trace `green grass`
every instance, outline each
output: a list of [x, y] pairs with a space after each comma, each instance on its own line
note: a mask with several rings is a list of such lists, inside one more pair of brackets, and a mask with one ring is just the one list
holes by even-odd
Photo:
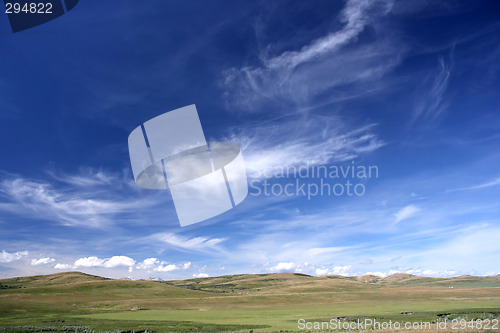
[[[438, 314], [451, 312], [449, 319], [467, 316], [471, 318], [480, 318], [483, 313], [494, 313], [494, 318], [499, 318], [500, 309], [496, 308], [482, 309], [480, 304], [470, 304], [468, 309], [455, 308], [448, 302], [434, 305], [434, 311], [426, 311], [426, 304], [408, 307], [403, 304], [384, 304], [375, 308], [370, 304], [360, 306], [356, 304], [350, 305], [325, 307], [321, 306], [300, 306], [282, 307], [274, 309], [267, 308], [257, 309], [231, 309], [204, 311], [194, 310], [152, 310], [133, 312], [102, 313], [82, 316], [86, 318], [99, 319], [151, 321], [174, 320], [196, 320], [216, 325], [227, 324], [241, 324], [250, 326], [256, 324], [264, 325], [268, 330], [275, 331], [286, 330], [290, 331], [297, 330], [297, 321], [302, 318], [308, 321], [328, 321], [332, 318], [343, 317], [350, 320], [369, 318], [388, 321], [417, 321], [434, 322], [439, 319]], [[402, 315], [400, 309], [410, 309], [413, 315]], [[473, 310], [475, 305], [478, 310]]]
[[69, 331], [140, 331], [169, 332], [272, 331], [298, 331], [297, 320], [304, 319], [311, 321], [328, 321], [332, 318], [343, 317], [348, 321], [366, 318], [376, 319], [380, 321], [423, 321], [434, 322], [441, 318], [437, 315], [447, 314], [447, 318], [499, 318], [500, 308], [500, 277], [459, 277], [451, 279], [436, 279], [402, 275], [397, 275], [384, 279], [368, 277], [314, 277], [302, 274], [269, 274], [226, 276], [212, 278], [162, 282], [113, 280], [75, 272], [41, 276], [9, 279], [0, 281], [7, 289], [0, 289], [0, 332]]

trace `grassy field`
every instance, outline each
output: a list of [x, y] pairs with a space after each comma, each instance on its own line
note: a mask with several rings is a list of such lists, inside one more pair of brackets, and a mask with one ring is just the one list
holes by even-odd
[[[348, 323], [370, 319], [379, 322], [432, 322], [432, 329], [426, 328], [425, 332], [457, 332], [452, 326], [451, 320], [463, 319], [462, 323], [475, 319], [490, 320], [492, 324], [500, 318], [500, 277], [474, 277], [466, 276], [447, 279], [426, 278], [403, 274], [398, 274], [382, 279], [374, 276], [354, 277], [327, 276], [319, 277], [291, 273], [248, 275], [238, 275], [164, 282], [115, 280], [74, 272], [0, 280], [0, 332], [66, 331], [70, 332], [97, 331], [213, 332], [226, 331], [299, 331], [298, 320], [302, 318], [306, 322], [328, 322], [333, 318], [339, 318], [340, 323]], [[467, 332], [499, 331], [498, 324], [496, 329], [481, 330], [479, 325], [468, 327]], [[436, 328], [436, 321], [448, 321], [446, 330]]]

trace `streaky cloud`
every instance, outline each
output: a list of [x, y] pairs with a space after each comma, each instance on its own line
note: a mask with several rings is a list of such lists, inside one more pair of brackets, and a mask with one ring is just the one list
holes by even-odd
[[[293, 105], [306, 109], [311, 107], [312, 99], [315, 105], [324, 104], [325, 97], [329, 104], [334, 100], [331, 96], [339, 95], [340, 100], [349, 99], [351, 95], [356, 96], [362, 93], [357, 90], [350, 92], [331, 90], [355, 83], [363, 83], [380, 77], [400, 63], [401, 55], [406, 52], [406, 48], [393, 31], [381, 27], [380, 20], [390, 12], [393, 2], [382, 0], [361, 1], [357, 0], [349, 0], [338, 17], [343, 24], [342, 28], [310, 42], [298, 50], [285, 52], [274, 56], [262, 56], [260, 66], [244, 66], [240, 68], [233, 67], [224, 71], [222, 86], [225, 90], [225, 95], [228, 106], [249, 111], [268, 110], [269, 104], [276, 108]], [[376, 26], [376, 36], [371, 42], [356, 44], [358, 37], [370, 25]], [[373, 84], [362, 89], [366, 91], [374, 91]]]
[[[434, 121], [445, 111], [448, 106], [448, 103], [445, 98], [445, 93], [446, 93], [451, 73], [450, 65], [442, 58], [439, 58], [439, 68], [438, 72], [434, 77], [428, 87], [417, 97], [417, 101], [414, 109], [413, 122], [421, 119], [425, 121]], [[430, 77], [426, 80], [426, 84], [429, 81]]]
[[483, 183], [476, 185], [465, 187], [454, 189], [447, 190], [446, 192], [454, 192], [461, 191], [474, 190], [486, 188], [500, 185], [500, 178], [497, 178], [493, 180], [485, 183]]

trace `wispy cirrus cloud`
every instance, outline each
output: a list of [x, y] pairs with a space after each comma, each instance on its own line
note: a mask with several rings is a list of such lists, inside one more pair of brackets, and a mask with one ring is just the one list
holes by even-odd
[[409, 205], [402, 208], [396, 213], [394, 214], [395, 218], [394, 223], [398, 223], [402, 221], [410, 218], [416, 215], [420, 210], [420, 208], [414, 205]]
[[108, 174], [101, 170], [94, 171], [93, 169], [84, 169], [83, 173], [77, 174], [61, 174], [57, 173], [52, 170], [49, 171], [49, 175], [54, 179], [61, 182], [71, 185], [81, 187], [99, 186], [104, 185], [109, 185], [116, 181], [116, 176]]
[[[6, 212], [28, 218], [46, 220], [68, 226], [79, 226], [93, 228], [99, 228], [107, 226], [113, 223], [113, 217], [118, 214], [135, 212], [138, 208], [150, 207], [158, 203], [154, 198], [142, 199], [135, 199], [119, 192], [114, 192], [109, 185], [111, 179], [98, 172], [97, 180], [93, 177], [86, 178], [82, 176], [60, 176], [65, 180], [65, 184], [58, 184], [44, 180], [30, 179], [8, 174], [0, 183], [0, 211]], [[103, 185], [105, 189], [101, 191], [86, 187], [91, 186]]]
[[377, 36], [370, 42], [356, 45], [357, 38], [369, 26], [376, 25], [379, 30], [378, 20], [388, 14], [392, 7], [392, 0], [373, 0], [367, 1], [349, 0], [337, 18], [341, 23], [341, 28], [296, 49], [282, 52], [276, 55], [262, 54], [260, 65], [228, 69], [224, 74], [223, 88], [225, 89], [228, 103], [246, 110], [264, 110], [273, 114], [282, 114], [285, 109], [287, 114], [257, 126], [247, 126], [225, 139], [234, 142], [238, 142], [243, 149], [246, 167], [251, 177], [259, 177], [262, 173], [276, 168], [302, 165], [307, 162], [311, 165], [324, 164], [347, 161], [376, 150], [385, 145], [384, 141], [378, 137], [375, 131], [376, 123], [348, 124], [346, 120], [332, 112], [327, 115], [314, 114], [309, 111], [320, 105], [326, 105], [335, 100], [342, 100], [372, 92], [380, 87], [381, 83], [367, 87], [352, 85], [347, 89], [334, 89], [355, 83], [366, 82], [379, 77], [399, 63], [400, 56], [406, 49], [397, 44], [391, 34], [385, 32]]
[[[280, 115], [256, 126], [248, 125], [224, 139], [239, 143], [244, 153], [245, 165], [251, 177], [261, 177], [264, 172], [292, 166], [296, 167], [304, 164], [315, 165], [345, 162], [377, 150], [386, 144], [376, 133], [376, 122], [358, 124], [349, 123], [332, 110], [322, 115], [312, 112], [318, 108], [323, 108], [331, 103], [374, 92], [385, 84], [377, 80], [375, 85], [373, 80], [379, 78], [396, 66], [407, 49], [395, 34], [383, 26], [381, 19], [390, 13], [393, 4], [392, 0], [371, 0], [367, 1], [349, 0], [337, 17], [331, 18], [340, 22], [340, 28], [295, 48], [269, 55], [269, 47], [260, 55], [260, 63], [252, 66], [233, 67], [225, 71], [222, 86], [225, 91], [226, 102], [233, 107], [247, 111], [264, 111], [269, 114]], [[362, 35], [369, 28], [369, 36]], [[357, 43], [359, 38], [363, 38], [364, 43]]]
[[313, 256], [336, 253], [348, 250], [354, 248], [352, 247], [347, 246], [341, 247], [342, 246], [334, 247], [336, 246], [332, 246], [330, 247], [321, 247], [313, 248], [306, 250], [307, 253], [312, 256]]
[[192, 238], [172, 233], [160, 233], [149, 236], [144, 239], [144, 241], [149, 241], [154, 240], [155, 242], [159, 242], [168, 245], [173, 248], [181, 251], [196, 252], [206, 253], [217, 252], [224, 252], [223, 248], [221, 247], [221, 243], [225, 241], [225, 238], [213, 238], [200, 236]]
[[346, 93], [345, 90], [332, 91], [333, 88], [342, 87], [355, 82], [360, 83], [379, 78], [397, 65], [406, 49], [391, 32], [385, 31], [368, 42], [361, 45], [354, 45], [362, 32], [369, 26], [376, 27], [372, 30], [376, 33], [382, 30], [380, 20], [390, 12], [393, 2], [389, 0], [371, 0], [367, 1], [349, 0], [337, 19], [344, 25], [340, 29], [312, 41], [296, 50], [289, 50], [273, 56], [266, 54], [261, 55], [261, 64], [257, 66], [244, 66], [240, 68], [230, 68], [223, 73], [223, 84], [227, 103], [232, 107], [242, 108], [248, 111], [255, 111], [266, 105], [263, 109], [267, 111], [271, 105], [276, 106], [272, 101], [284, 106], [297, 105], [307, 108], [311, 107], [311, 98], [315, 98], [314, 105], [322, 104], [344, 99], [373, 91], [373, 87], [366, 87]]
[[428, 77], [425, 81], [425, 87], [421, 93], [417, 97], [414, 110], [413, 121], [417, 121], [419, 119], [430, 121], [437, 119], [446, 109], [448, 107], [448, 103], [445, 97], [451, 73], [451, 66], [443, 58], [439, 58], [439, 68], [437, 74]]
[[251, 128], [247, 128], [231, 135], [226, 140], [239, 143], [244, 153], [245, 163], [246, 168], [252, 177], [260, 177], [264, 171], [268, 172], [280, 168], [303, 165], [307, 163], [311, 165], [316, 165], [346, 161], [354, 159], [364, 154], [372, 152], [384, 146], [385, 142], [375, 133], [376, 124], [372, 123], [356, 127], [348, 124], [339, 117], [332, 115], [327, 117], [308, 115], [310, 116], [282, 120], [279, 124], [266, 124]]
[[340, 21], [345, 24], [341, 30], [334, 32], [316, 40], [297, 51], [287, 51], [280, 55], [264, 60], [266, 67], [271, 68], [294, 68], [301, 64], [312, 60], [326, 54], [339, 48], [353, 39], [373, 20], [375, 15], [384, 15], [388, 13], [392, 6], [392, 1], [386, 1], [370, 0], [366, 1], [354, 0], [349, 0], [340, 15]]
[[469, 190], [473, 190], [486, 188], [500, 185], [500, 178], [499, 178], [494, 179], [494, 180], [483, 183], [476, 185], [454, 189], [447, 190], [447, 192], [465, 191]]

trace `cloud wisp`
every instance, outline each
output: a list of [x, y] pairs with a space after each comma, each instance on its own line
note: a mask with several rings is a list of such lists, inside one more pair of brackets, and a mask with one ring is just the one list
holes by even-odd
[[252, 128], [248, 128], [238, 133], [232, 134], [224, 140], [239, 143], [244, 154], [246, 168], [250, 177], [262, 177], [264, 172], [271, 172], [277, 168], [284, 168], [293, 166], [297, 167], [305, 164], [314, 165], [343, 162], [354, 159], [364, 154], [372, 152], [384, 146], [385, 142], [377, 136], [374, 130], [376, 126], [374, 123], [363, 125], [356, 128], [348, 124], [340, 118], [332, 115], [328, 117], [310, 115], [303, 118], [295, 118], [284, 120], [279, 124], [267, 124]]
[[[347, 48], [356, 42], [361, 33], [372, 24], [380, 26], [378, 21], [389, 13], [393, 4], [390, 0], [371, 0], [367, 1], [349, 0], [338, 18], [343, 25], [341, 29], [316, 39], [296, 50], [290, 50], [274, 56], [262, 55], [260, 66], [246, 66], [239, 68], [230, 68], [223, 73], [224, 79], [222, 85], [226, 91], [226, 100], [231, 106], [251, 111], [257, 110], [266, 103], [274, 101], [289, 106], [291, 101], [302, 107], [311, 107], [310, 103], [311, 97], [320, 98], [322, 94], [334, 88], [367, 81], [378, 78], [398, 64], [405, 47], [399, 47], [391, 34], [384, 33], [382, 37], [378, 36], [372, 42]], [[332, 94], [345, 98], [352, 94], [338, 91]], [[354, 95], [361, 94], [357, 90]], [[332, 98], [330, 93], [327, 101]], [[365, 92], [371, 90], [366, 87]]]
[[153, 241], [160, 244], [168, 246], [176, 250], [186, 252], [211, 253], [221, 253], [225, 252], [221, 245], [227, 239], [223, 238], [212, 238], [200, 236], [190, 238], [189, 237], [167, 232], [168, 233], [160, 233], [149, 236], [140, 241], [149, 242]]
[[[448, 106], [448, 102], [445, 98], [445, 94], [447, 90], [451, 73], [451, 69], [449, 64], [445, 62], [443, 58], [439, 58], [439, 71], [434, 77], [432, 81], [418, 97], [414, 109], [413, 121], [417, 121], [419, 119], [426, 121], [434, 121], [445, 111]], [[431, 79], [429, 77], [426, 83]]]
[[[32, 219], [45, 220], [68, 226], [75, 226], [91, 228], [102, 228], [113, 224], [113, 216], [124, 213], [131, 213], [140, 208], [150, 207], [158, 203], [152, 196], [148, 200], [131, 198], [120, 192], [114, 192], [108, 184], [111, 180], [100, 174], [97, 181], [93, 178], [86, 178], [81, 176], [69, 177], [63, 176], [64, 179], [68, 180], [69, 184], [57, 185], [53, 182], [39, 180], [27, 179], [18, 176], [10, 175], [0, 182], [0, 211], [2, 211]], [[105, 191], [96, 190], [96, 185], [105, 185]], [[103, 184], [99, 179], [106, 180]], [[93, 187], [88, 188], [89, 184]]]
[[416, 215], [420, 210], [421, 209], [414, 205], [409, 205], [401, 209], [396, 213], [394, 214], [395, 218], [394, 222], [395, 224], [410, 218]]
[[500, 178], [499, 178], [494, 179], [494, 180], [476, 185], [465, 187], [454, 189], [447, 190], [446, 192], [451, 192], [464, 191], [482, 189], [500, 185]]

